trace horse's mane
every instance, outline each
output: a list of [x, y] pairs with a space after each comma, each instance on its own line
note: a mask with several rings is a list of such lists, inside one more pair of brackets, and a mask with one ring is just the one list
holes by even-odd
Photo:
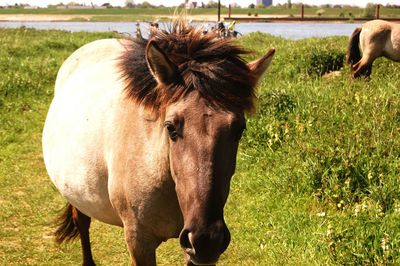
[[[122, 76], [126, 83], [126, 91], [129, 98], [149, 108], [163, 110], [165, 106], [180, 99], [195, 89], [213, 106], [225, 109], [239, 108], [246, 111], [253, 109], [254, 105], [256, 79], [241, 56], [250, 52], [235, 44], [231, 40], [219, 38], [216, 31], [204, 33], [202, 28], [191, 26], [185, 23], [183, 19], [178, 19], [172, 23], [171, 27], [168, 31], [162, 30], [152, 30], [148, 40], [136, 38], [132, 39], [132, 43], [120, 58], [119, 64]], [[149, 40], [155, 41], [158, 46], [179, 69], [179, 77], [172, 84], [166, 85], [158, 84], [152, 75], [146, 61], [145, 50]]]

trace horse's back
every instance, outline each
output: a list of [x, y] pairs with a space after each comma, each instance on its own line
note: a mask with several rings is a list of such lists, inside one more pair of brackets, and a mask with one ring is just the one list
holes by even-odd
[[126, 40], [110, 39], [104, 39], [100, 40], [96, 40], [81, 47], [71, 54], [64, 62], [58, 71], [55, 88], [56, 92], [70, 76], [79, 71], [86, 68], [90, 68], [97, 63], [104, 61], [107, 58], [111, 59], [115, 58], [123, 47], [123, 44], [127, 42]]
[[114, 39], [94, 41], [82, 47], [73, 53], [64, 63], [58, 73], [56, 83], [56, 91], [47, 116], [43, 133], [43, 151], [46, 167], [50, 177], [55, 185], [71, 204], [89, 216], [113, 224], [122, 224], [110, 202], [108, 192], [108, 175], [105, 146], [109, 118], [113, 108], [121, 98], [124, 86], [117, 66], [118, 58], [125, 49], [124, 45], [121, 41]]

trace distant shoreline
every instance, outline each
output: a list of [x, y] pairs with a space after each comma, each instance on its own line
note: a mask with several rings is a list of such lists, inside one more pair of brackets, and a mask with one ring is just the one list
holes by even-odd
[[[0, 14], [0, 22], [13, 21], [44, 21], [48, 22], [55, 21], [53, 22], [60, 21], [105, 21], [103, 22], [111, 21], [115, 22], [120, 21], [127, 21], [127, 15], [112, 15], [78, 14]], [[198, 14], [194, 15], [188, 15], [186, 16], [188, 20], [209, 22], [213, 21], [217, 21], [218, 18], [217, 15], [205, 14]], [[171, 15], [160, 14], [160, 15], [153, 14], [146, 16], [152, 20], [164, 20], [171, 19], [175, 16]], [[282, 18], [287, 16], [281, 15], [260, 15], [260, 18], [268, 19], [277, 17]], [[133, 15], [128, 17], [128, 21], [137, 21], [137, 17], [141, 20], [138, 16]], [[248, 15], [237, 15], [238, 18], [245, 19]]]
[[[173, 18], [173, 15], [155, 14], [141, 16], [131, 15], [119, 15], [115, 14], [111, 15], [95, 14], [0, 14], [0, 22], [32, 21], [33, 22], [74, 22], [72, 21], [89, 22], [93, 21], [100, 22], [127, 22], [144, 21], [165, 20], [169, 20]], [[373, 19], [357, 18], [352, 19], [327, 17], [326, 18], [308, 17], [302, 19], [299, 17], [292, 17], [285, 15], [269, 15], [263, 14], [256, 17], [244, 15], [236, 15], [231, 17], [223, 16], [220, 18], [225, 21], [230, 21], [234, 20], [238, 22], [316, 22], [321, 22], [354, 23], [366, 21]], [[205, 14], [198, 14], [194, 15], [187, 15], [187, 20], [206, 22], [213, 22], [217, 21], [217, 15]], [[400, 18], [382, 18], [382, 19], [396, 22], [400, 22]]]
[[[318, 22], [341, 23], [352, 23], [365, 22], [370, 20], [374, 20], [376, 18], [351, 18], [353, 19], [345, 18], [337, 18], [331, 17], [327, 18], [307, 17], [303, 18], [297, 17], [287, 17], [289, 16], [281, 17], [271, 17], [267, 18], [259, 17], [241, 17], [233, 16], [231, 17], [224, 17], [224, 21], [231, 21], [233, 20], [239, 22]], [[379, 19], [395, 22], [400, 22], [400, 18], [381, 18]]]
[[4, 22], [11, 21], [67, 21], [77, 19], [89, 20], [94, 15], [65, 15], [33, 14], [0, 14], [0, 21]]

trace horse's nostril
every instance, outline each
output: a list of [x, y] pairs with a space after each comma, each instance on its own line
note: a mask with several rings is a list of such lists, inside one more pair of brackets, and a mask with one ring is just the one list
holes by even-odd
[[185, 249], [191, 249], [192, 247], [191, 240], [190, 242], [189, 235], [190, 234], [189, 230], [185, 229], [181, 232], [181, 233], [179, 238], [181, 247]]

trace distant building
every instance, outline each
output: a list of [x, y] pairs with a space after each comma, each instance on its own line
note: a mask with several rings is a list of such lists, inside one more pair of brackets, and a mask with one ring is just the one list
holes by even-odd
[[257, 5], [263, 5], [267, 7], [272, 5], [273, 4], [273, 0], [258, 0], [256, 1]]
[[37, 6], [31, 6], [27, 5], [29, 6], [24, 6], [24, 9], [39, 9], [39, 7]]
[[185, 8], [189, 9], [194, 8], [198, 8], [199, 6], [197, 1], [185, 0]]
[[58, 9], [105, 9], [113, 6], [109, 5], [111, 4], [106, 3], [101, 6], [95, 5], [87, 5], [69, 4], [65, 5], [61, 4], [55, 6], [57, 10]]

